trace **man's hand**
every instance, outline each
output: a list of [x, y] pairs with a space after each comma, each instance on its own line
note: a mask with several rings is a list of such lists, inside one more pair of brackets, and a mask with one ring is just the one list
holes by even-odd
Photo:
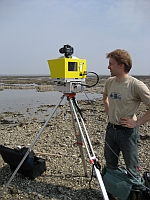
[[124, 127], [131, 128], [135, 128], [137, 125], [137, 121], [136, 121], [131, 118], [121, 118], [120, 121], [120, 125], [122, 125]]
[[136, 128], [134, 127], [139, 126], [147, 122], [150, 122], [150, 103], [148, 106], [149, 108], [141, 118], [136, 121], [135, 121], [131, 118], [121, 118], [120, 121], [120, 125], [124, 126], [122, 127], [132, 128]]

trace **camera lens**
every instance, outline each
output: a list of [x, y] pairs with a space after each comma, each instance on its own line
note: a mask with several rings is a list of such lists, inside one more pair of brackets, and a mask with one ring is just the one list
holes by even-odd
[[65, 53], [64, 50], [64, 48], [60, 48], [59, 51], [61, 53]]

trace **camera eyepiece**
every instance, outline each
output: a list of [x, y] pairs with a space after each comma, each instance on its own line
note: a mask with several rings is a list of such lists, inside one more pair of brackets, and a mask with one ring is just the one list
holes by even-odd
[[65, 55], [65, 57], [67, 57], [68, 58], [72, 56], [70, 55], [72, 55], [74, 51], [73, 47], [71, 47], [71, 46], [67, 44], [68, 45], [63, 45], [65, 46], [61, 48], [60, 47], [59, 52]]

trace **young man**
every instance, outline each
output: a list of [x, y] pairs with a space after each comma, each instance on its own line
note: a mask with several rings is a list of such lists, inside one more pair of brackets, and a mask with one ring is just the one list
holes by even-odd
[[[144, 83], [133, 77], [128, 74], [132, 66], [132, 60], [128, 52], [120, 49], [117, 49], [107, 54], [106, 58], [109, 58], [109, 63], [108, 68], [110, 71], [112, 77], [108, 78], [104, 88], [103, 99], [105, 110], [108, 115], [109, 122], [107, 126], [106, 133], [104, 153], [106, 161], [106, 167], [114, 169], [117, 169], [118, 165], [118, 160], [120, 151], [122, 152], [123, 156], [129, 176], [136, 178], [140, 176], [138, 169], [138, 142], [138, 126], [150, 121], [150, 91]], [[136, 112], [141, 102], [144, 102], [145, 105], [149, 107], [149, 108], [141, 118], [137, 120]]]

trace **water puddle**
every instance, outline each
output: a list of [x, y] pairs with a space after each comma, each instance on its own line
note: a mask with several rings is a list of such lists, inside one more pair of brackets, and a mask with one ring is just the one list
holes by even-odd
[[[55, 105], [59, 103], [61, 98], [63, 94], [60, 92], [55, 91], [41, 92], [36, 92], [38, 91], [31, 89], [27, 89], [29, 90], [4, 90], [0, 92], [0, 114], [5, 115], [5, 118], [7, 118], [7, 120], [11, 120], [13, 115], [13, 121], [20, 119], [20, 120], [26, 118], [41, 120], [43, 121], [43, 120], [47, 119], [47, 117], [51, 112]], [[76, 95], [76, 99], [79, 100], [89, 100], [98, 99], [96, 98], [102, 99], [102, 95], [101, 94], [93, 93], [89, 93], [85, 94], [84, 92], [82, 93], [77, 93]], [[61, 104], [62, 105], [63, 105], [68, 101], [65, 97]]]

